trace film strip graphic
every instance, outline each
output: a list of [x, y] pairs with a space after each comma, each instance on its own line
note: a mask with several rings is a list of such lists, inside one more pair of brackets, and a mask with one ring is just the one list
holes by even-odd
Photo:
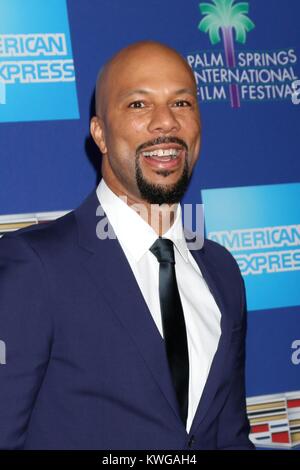
[[298, 391], [270, 395], [256, 396], [247, 398], [247, 412], [251, 427], [250, 439], [257, 447], [292, 448], [300, 445], [300, 390]]
[[0, 237], [4, 235], [4, 233], [13, 231], [30, 226], [30, 225], [46, 223], [56, 219], [64, 215], [70, 211], [53, 211], [51, 212], [45, 212], [26, 214], [20, 214], [0, 215]]

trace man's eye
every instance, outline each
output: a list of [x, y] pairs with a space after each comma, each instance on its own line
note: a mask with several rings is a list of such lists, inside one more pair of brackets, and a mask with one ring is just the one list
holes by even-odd
[[189, 101], [185, 100], [179, 100], [175, 102], [175, 106], [178, 107], [190, 107], [191, 105], [191, 103]]
[[144, 102], [142, 101], [135, 101], [131, 103], [130, 103], [128, 107], [131, 108], [139, 109], [140, 108], [144, 108], [145, 106]]

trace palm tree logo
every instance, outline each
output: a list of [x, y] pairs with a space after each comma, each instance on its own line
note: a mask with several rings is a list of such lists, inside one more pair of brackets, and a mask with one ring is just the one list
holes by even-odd
[[[235, 40], [239, 43], [245, 44], [246, 40], [246, 33], [251, 31], [255, 26], [253, 22], [248, 18], [249, 6], [249, 2], [240, 2], [235, 4], [235, 0], [212, 0], [212, 3], [200, 3], [199, 6], [201, 14], [206, 16], [199, 23], [198, 28], [201, 32], [208, 33], [211, 43], [214, 45], [221, 41], [220, 31], [221, 29], [225, 53], [227, 67], [234, 68], [236, 65], [233, 34], [233, 29], [235, 32]], [[240, 107], [240, 99], [238, 85], [230, 84], [230, 91], [231, 106], [234, 108]]]

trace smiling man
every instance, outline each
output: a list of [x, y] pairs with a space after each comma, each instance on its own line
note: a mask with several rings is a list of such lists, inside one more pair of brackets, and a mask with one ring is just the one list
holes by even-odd
[[248, 438], [249, 427], [245, 409], [244, 361], [246, 311], [243, 282], [237, 264], [228, 251], [212, 241], [204, 240], [202, 248], [192, 251], [188, 247], [182, 222], [180, 201], [189, 183], [200, 149], [201, 129], [195, 80], [191, 69], [175, 50], [151, 41], [134, 44], [119, 52], [101, 69], [96, 86], [96, 114], [91, 121], [91, 133], [102, 154], [102, 181], [77, 210], [47, 225], [28, 228], [4, 236], [0, 241], [0, 312], [1, 338], [6, 344], [6, 361], [0, 365], [0, 449], [249, 449], [253, 447]]
[[182, 57], [169, 48], [150, 42], [131, 46], [123, 50], [108, 63], [98, 78], [96, 93], [96, 108], [97, 116], [92, 119], [91, 132], [103, 155], [102, 174], [105, 181], [116, 194], [126, 194], [130, 203], [140, 201], [155, 204], [178, 202], [186, 190], [191, 173], [199, 154], [200, 142], [200, 121], [195, 80], [192, 71]]

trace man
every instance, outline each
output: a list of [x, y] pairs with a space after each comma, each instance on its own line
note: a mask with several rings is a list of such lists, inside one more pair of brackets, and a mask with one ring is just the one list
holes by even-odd
[[0, 311], [1, 339], [6, 345], [6, 364], [0, 365], [0, 448], [8, 449], [248, 449], [253, 447], [248, 438], [249, 429], [245, 409], [244, 368], [245, 303], [242, 279], [236, 262], [224, 248], [206, 239], [199, 250], [189, 250], [183, 233], [179, 201], [186, 188], [199, 153], [201, 129], [194, 76], [185, 61], [173, 50], [156, 42], [140, 42], [121, 51], [101, 70], [96, 87], [96, 115], [91, 121], [91, 133], [102, 154], [102, 179], [99, 185], [77, 210], [46, 226], [38, 226], [7, 235], [0, 240]]

